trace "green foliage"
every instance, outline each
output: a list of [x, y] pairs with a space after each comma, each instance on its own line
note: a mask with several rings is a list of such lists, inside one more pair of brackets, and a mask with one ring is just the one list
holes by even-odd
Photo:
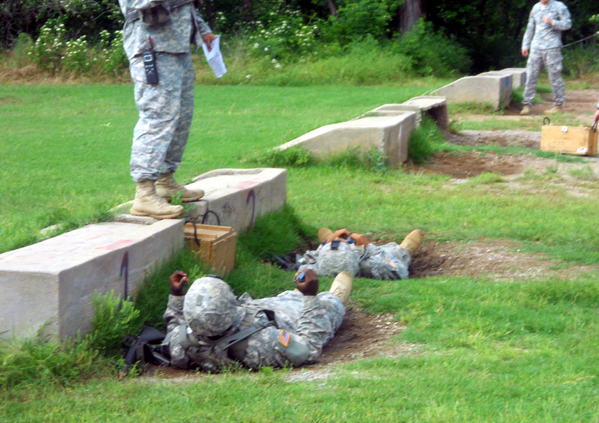
[[434, 75], [439, 77], [469, 72], [471, 65], [471, 61], [467, 54], [466, 49], [459, 45], [454, 38], [445, 34], [441, 31], [435, 31], [431, 23], [422, 20], [408, 32], [399, 38], [394, 45], [394, 50], [398, 53], [410, 58], [412, 72], [422, 76]]
[[137, 334], [141, 328], [139, 323], [140, 319], [140, 312], [134, 308], [133, 302], [128, 300], [123, 300], [120, 295], [116, 295], [113, 290], [104, 294], [96, 293], [92, 298], [92, 302], [94, 313], [91, 323], [92, 325], [92, 330], [87, 338], [91, 348], [98, 351], [107, 356], [116, 356], [122, 353], [122, 344], [124, 337]]
[[56, 383], [65, 386], [87, 377], [96, 372], [93, 365], [97, 358], [97, 353], [89, 348], [89, 343], [85, 340], [80, 342], [66, 341], [61, 343], [52, 341], [38, 332], [37, 336], [21, 338], [14, 337], [9, 340], [0, 340], [0, 388], [9, 388], [22, 384], [36, 384], [43, 385]]
[[350, 44], [350, 42], [367, 38], [371, 40], [379, 40], [384, 38], [388, 32], [388, 27], [398, 3], [385, 0], [347, 0], [337, 11], [337, 16], [329, 18], [329, 26], [323, 27], [323, 35], [327, 40], [336, 41], [342, 45]]
[[251, 161], [267, 166], [274, 167], [304, 167], [309, 166], [315, 162], [309, 151], [297, 147], [281, 150], [277, 148], [269, 150], [266, 154], [252, 158]]
[[274, 212], [262, 217], [255, 222], [252, 230], [244, 234], [239, 234], [238, 243], [238, 248], [251, 254], [256, 259], [263, 260], [272, 258], [272, 255], [284, 255], [295, 249], [301, 248], [305, 248], [308, 235], [312, 232], [297, 216], [294, 210], [291, 206], [287, 205], [280, 211]]
[[410, 135], [409, 149], [408, 153], [409, 157], [414, 163], [419, 164], [424, 163], [427, 159], [429, 157], [438, 151], [438, 146], [444, 142], [441, 134], [437, 126], [433, 120], [426, 116], [424, 116], [421, 125]]

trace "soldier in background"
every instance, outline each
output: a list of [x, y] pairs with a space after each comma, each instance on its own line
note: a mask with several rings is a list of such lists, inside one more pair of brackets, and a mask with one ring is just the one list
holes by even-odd
[[181, 205], [170, 205], [167, 200], [181, 192], [181, 201], [196, 201], [204, 195], [202, 190], [192, 191], [186, 189], [175, 181], [173, 174], [180, 165], [187, 142], [193, 114], [195, 77], [191, 55], [191, 43], [198, 48], [204, 41], [209, 49], [216, 37], [202, 19], [193, 0], [118, 0], [126, 20], [124, 27], [124, 48], [130, 63], [130, 72], [135, 85], [135, 101], [139, 111], [139, 119], [134, 131], [130, 168], [131, 175], [137, 186], [131, 214], [161, 219], [178, 217], [185, 212]]
[[334, 276], [343, 271], [347, 271], [353, 276], [382, 280], [395, 280], [408, 278], [408, 270], [412, 256], [422, 243], [423, 235], [419, 229], [412, 231], [400, 245], [394, 242], [379, 246], [372, 244], [363, 234], [351, 233], [345, 228], [333, 232], [327, 228], [322, 228], [318, 234], [321, 244], [317, 250], [306, 252], [300, 262], [299, 270], [310, 269], [320, 276]]
[[234, 363], [239, 363], [248, 368], [298, 366], [315, 362], [320, 357], [323, 347], [330, 341], [341, 324], [345, 313], [344, 304], [352, 291], [352, 277], [345, 271], [337, 277], [328, 292], [318, 293], [319, 282], [317, 276], [309, 270], [295, 274], [296, 290], [284, 292], [276, 297], [253, 300], [247, 292], [237, 299], [228, 284], [216, 277], [204, 277], [196, 280], [185, 295], [182, 289], [188, 281], [187, 274], [178, 270], [169, 279], [171, 292], [164, 318], [167, 325], [167, 334], [162, 344], [162, 353], [169, 358], [171, 366], [185, 369], [198, 368], [204, 371], [217, 372]]
[[532, 104], [535, 95], [538, 78], [544, 65], [547, 70], [554, 97], [554, 106], [545, 113], [554, 113], [561, 112], [565, 99], [565, 86], [561, 75], [562, 67], [562, 57], [561, 52], [562, 42], [561, 38], [562, 32], [571, 28], [571, 18], [567, 7], [558, 0], [541, 0], [534, 5], [530, 14], [528, 25], [522, 43], [522, 56], [528, 57], [527, 70], [527, 78], [521, 115], [530, 115]]

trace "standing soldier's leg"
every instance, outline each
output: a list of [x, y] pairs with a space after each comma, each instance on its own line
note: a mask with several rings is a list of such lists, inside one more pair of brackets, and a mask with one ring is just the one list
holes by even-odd
[[173, 174], [178, 168], [181, 163], [182, 159], [189, 136], [193, 116], [194, 106], [194, 87], [195, 75], [192, 61], [191, 54], [177, 54], [176, 57], [180, 64], [182, 81], [180, 95], [180, 113], [174, 133], [166, 154], [164, 163], [160, 171], [160, 175], [156, 183], [156, 187], [158, 195], [164, 198], [169, 199], [181, 192], [181, 201], [196, 201], [204, 195], [203, 190], [189, 190], [175, 181]]
[[565, 85], [561, 75], [563, 67], [563, 60], [560, 47], [546, 50], [546, 66], [548, 74], [554, 97], [554, 103], [559, 106], [563, 105], [565, 101]]
[[527, 75], [526, 85], [523, 99], [522, 104], [531, 106], [533, 102], [534, 97], [536, 93], [536, 89], [539, 76], [541, 71], [543, 67], [543, 56], [536, 51], [531, 49], [526, 69]]
[[147, 84], [143, 60], [140, 56], [132, 59], [130, 65], [131, 75], [135, 85], [135, 99], [139, 112], [139, 119], [134, 131], [134, 135], [130, 165], [132, 178], [137, 183], [135, 199], [131, 210], [132, 214], [140, 216], [148, 216], [160, 219], [177, 217], [184, 213], [184, 207], [170, 205], [156, 194], [155, 182], [158, 178], [165, 161], [166, 153], [173, 138], [180, 116], [181, 70], [174, 54], [158, 53], [156, 57], [156, 62], [159, 78], [159, 84]]

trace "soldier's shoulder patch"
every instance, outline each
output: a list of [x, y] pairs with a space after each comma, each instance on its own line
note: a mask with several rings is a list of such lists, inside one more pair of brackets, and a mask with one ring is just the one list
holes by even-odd
[[291, 339], [291, 335], [290, 333], [285, 331], [286, 330], [282, 330], [279, 339], [279, 343], [285, 347], [288, 347], [289, 343]]

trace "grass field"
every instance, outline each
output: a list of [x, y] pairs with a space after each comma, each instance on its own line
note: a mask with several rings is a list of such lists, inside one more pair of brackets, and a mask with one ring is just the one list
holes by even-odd
[[[100, 376], [65, 384], [33, 381], [11, 388], [0, 388], [0, 422], [165, 421], [277, 422], [288, 420], [310, 422], [599, 422], [599, 277], [585, 273], [574, 280], [516, 280], [498, 283], [491, 278], [439, 277], [390, 282], [359, 279], [355, 281], [352, 302], [370, 313], [391, 313], [408, 327], [392, 342], [400, 351], [394, 356], [336, 364], [323, 376], [299, 380], [289, 371], [234, 372], [177, 380], [128, 378], [119, 382], [108, 367]], [[592, 195], [576, 197], [553, 179], [526, 177], [514, 184], [503, 183], [501, 178], [476, 178], [462, 184], [451, 184], [446, 176], [407, 172], [402, 169], [383, 171], [340, 163], [288, 168], [288, 200], [290, 213], [315, 234], [318, 227], [348, 227], [380, 241], [399, 241], [416, 226], [424, 230], [427, 242], [505, 239], [515, 242], [522, 250], [546, 253], [566, 267], [574, 263], [589, 265], [599, 264], [599, 236], [593, 211], [599, 208], [597, 175], [579, 181]], [[0, 196], [0, 252], [32, 242], [43, 227], [66, 221], [74, 225], [104, 217], [107, 209], [132, 197], [133, 190], [127, 167], [132, 129], [137, 119], [130, 86], [4, 86], [0, 86]], [[402, 102], [434, 87], [329, 87], [283, 88], [238, 86], [198, 86], [191, 138], [179, 174], [182, 181], [215, 168], [258, 166], [246, 159], [322, 125], [350, 119], [381, 104]], [[257, 297], [274, 294], [289, 286], [290, 274], [257, 260], [253, 247], [266, 230], [262, 227], [240, 239], [239, 266], [228, 279], [238, 295], [246, 291]], [[399, 348], [407, 343], [417, 345], [410, 352]], [[548, 168], [556, 162], [547, 158]]]

